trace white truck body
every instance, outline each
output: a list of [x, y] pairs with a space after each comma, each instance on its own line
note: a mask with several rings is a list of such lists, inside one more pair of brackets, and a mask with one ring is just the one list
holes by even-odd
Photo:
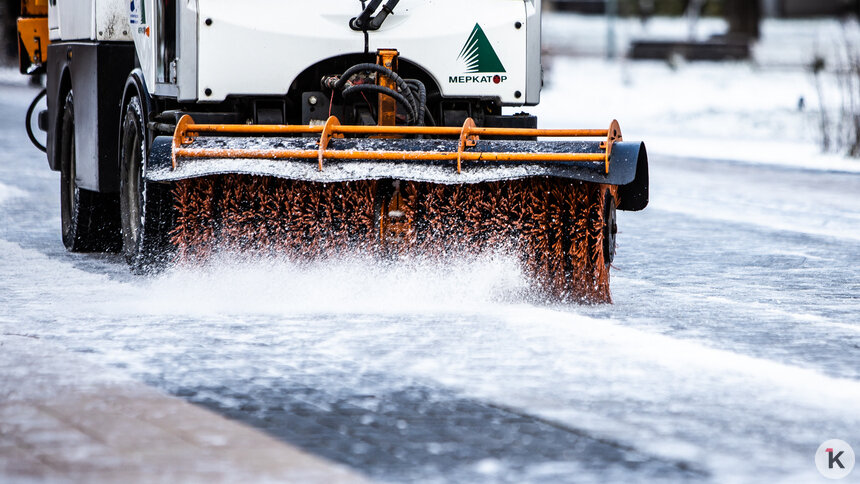
[[378, 31], [364, 33], [350, 29], [349, 20], [361, 13], [361, 3], [351, 0], [308, 1], [292, 0], [178, 0], [176, 54], [173, 59], [159, 58], [165, 33], [155, 20], [162, 17], [163, 0], [63, 0], [49, 5], [49, 21], [52, 40], [133, 41], [147, 84], [154, 94], [191, 102], [219, 102], [230, 96], [253, 95], [283, 95], [301, 72], [321, 60], [345, 54], [373, 53], [378, 49], [397, 49], [402, 59], [420, 66], [436, 81], [443, 96], [497, 98], [505, 105], [537, 105], [541, 87], [540, 46], [540, 0], [404, 0]]
[[129, 28], [129, 0], [61, 0], [49, 2], [49, 38], [53, 41], [66, 40], [131, 41], [131, 34]]

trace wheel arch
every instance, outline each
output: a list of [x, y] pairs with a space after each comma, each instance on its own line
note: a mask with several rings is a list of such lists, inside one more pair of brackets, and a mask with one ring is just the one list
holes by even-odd
[[[144, 126], [146, 133], [146, 141], [147, 147], [151, 144], [153, 136], [151, 130], [145, 125], [149, 121], [153, 103], [145, 82], [144, 73], [140, 67], [136, 67], [131, 71], [126, 80], [121, 100], [120, 109], [120, 115], [117, 121], [119, 127], [117, 141], [117, 146], [121, 148], [122, 142], [122, 128], [126, 113], [126, 109], [132, 97], [136, 95], [141, 100], [141, 106], [143, 110]], [[117, 149], [117, 155], [116, 164], [117, 174], [121, 169], [121, 149]]]
[[[52, 170], [57, 171], [61, 170], [62, 152], [62, 142], [61, 144], [62, 132], [63, 114], [65, 110], [66, 98], [69, 92], [73, 90], [71, 74], [68, 66], [63, 66], [59, 78], [56, 91], [56, 116], [49, 117], [49, 134], [54, 141], [46, 144], [49, 166]], [[51, 97], [49, 91], [49, 98]]]

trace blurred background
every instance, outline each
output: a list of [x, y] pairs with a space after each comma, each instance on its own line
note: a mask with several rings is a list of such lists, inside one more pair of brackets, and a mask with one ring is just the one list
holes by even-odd
[[[758, 8], [766, 17], [797, 17], [821, 15], [840, 15], [857, 12], [860, 5], [856, 0], [760, 0], [759, 4], [753, 0], [711, 0], [704, 3], [704, 12], [708, 15], [722, 15], [735, 8]], [[640, 15], [644, 13], [652, 15], [675, 16], [683, 14], [693, 0], [616, 0], [621, 15]], [[587, 14], [601, 14], [606, 13], [609, 0], [549, 0], [548, 7], [558, 10], [572, 11]]]
[[810, 165], [856, 170], [860, 148], [860, 29], [857, 22], [860, 0], [553, 0], [545, 3], [544, 36], [545, 100], [538, 113], [544, 123], [564, 125], [563, 117], [573, 117], [577, 124], [592, 125], [617, 117], [625, 133], [646, 140], [652, 153], [697, 158], [710, 158], [772, 164]]
[[0, 0], [0, 40], [2, 40], [2, 45], [0, 45], [0, 64], [6, 66], [17, 65], [17, 51], [18, 43], [16, 25], [16, 20], [20, 13], [20, 0]]

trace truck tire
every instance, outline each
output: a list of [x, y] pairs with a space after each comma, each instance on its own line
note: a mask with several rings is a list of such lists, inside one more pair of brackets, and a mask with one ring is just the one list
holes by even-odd
[[148, 149], [147, 126], [140, 98], [134, 95], [126, 105], [121, 127], [120, 162], [120, 207], [122, 230], [122, 252], [133, 271], [140, 273], [159, 268], [170, 259], [169, 231], [172, 226], [172, 197], [169, 185], [147, 182], [145, 178]]
[[119, 229], [113, 214], [118, 211], [116, 197], [83, 189], [77, 185], [76, 176], [77, 164], [75, 146], [74, 94], [71, 90], [64, 100], [60, 138], [61, 142], [60, 179], [62, 238], [65, 247], [72, 252], [113, 251], [118, 250], [119, 240]]

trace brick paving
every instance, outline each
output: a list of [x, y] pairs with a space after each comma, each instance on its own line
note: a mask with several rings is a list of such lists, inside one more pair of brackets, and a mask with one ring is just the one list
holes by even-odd
[[250, 428], [179, 399], [171, 397], [95, 364], [81, 355], [72, 354], [53, 344], [25, 335], [0, 334], [0, 482], [84, 482], [88, 483], [135, 482], [262, 482], [341, 483], [364, 482], [364, 478], [341, 466], [311, 455]]

